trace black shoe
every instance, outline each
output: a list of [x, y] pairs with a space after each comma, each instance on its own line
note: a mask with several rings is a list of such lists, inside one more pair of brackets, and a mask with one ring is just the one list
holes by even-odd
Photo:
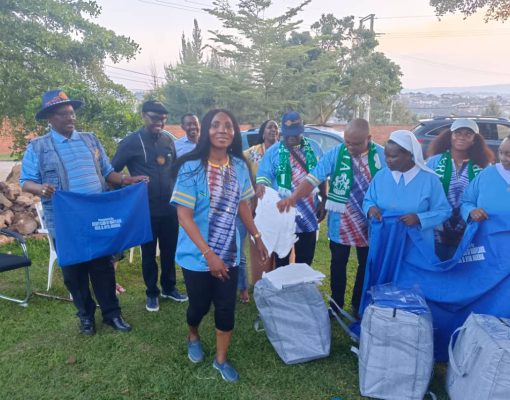
[[103, 322], [108, 325], [112, 327], [114, 329], [121, 332], [128, 332], [132, 329], [130, 325], [126, 322], [125, 322], [121, 316], [119, 316], [111, 319], [105, 320]]
[[80, 319], [80, 333], [87, 336], [91, 336], [95, 334], [96, 333], [95, 326], [95, 321], [92, 319]]

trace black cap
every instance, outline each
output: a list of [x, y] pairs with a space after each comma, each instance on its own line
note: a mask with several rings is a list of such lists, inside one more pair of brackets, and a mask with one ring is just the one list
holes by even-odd
[[150, 100], [143, 103], [142, 108], [142, 112], [153, 112], [161, 114], [168, 114], [169, 112], [161, 102], [156, 100]]

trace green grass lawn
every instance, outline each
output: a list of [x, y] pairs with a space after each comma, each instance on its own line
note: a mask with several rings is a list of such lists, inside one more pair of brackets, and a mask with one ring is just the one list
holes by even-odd
[[[330, 399], [336, 395], [344, 400], [359, 399], [357, 361], [350, 349], [352, 342], [335, 322], [332, 327], [332, 341], [331, 354], [328, 358], [298, 365], [286, 366], [275, 353], [264, 333], [256, 333], [252, 327], [257, 314], [255, 302], [246, 305], [238, 303], [236, 311], [236, 327], [229, 357], [240, 373], [241, 379], [237, 384], [226, 384], [211, 366], [214, 355], [214, 324], [211, 314], [205, 318], [201, 327], [202, 338], [206, 354], [205, 362], [197, 366], [187, 360], [185, 340], [187, 330], [185, 319], [186, 303], [180, 304], [168, 300], [161, 301], [159, 313], [148, 313], [145, 309], [145, 294], [141, 273], [139, 252], [135, 251], [135, 261], [131, 266], [126, 259], [121, 262], [117, 276], [119, 281], [128, 291], [120, 296], [124, 318], [133, 326], [133, 332], [126, 334], [118, 333], [101, 323], [100, 311], [96, 314], [97, 334], [91, 338], [78, 334], [78, 326], [73, 303], [32, 296], [27, 308], [0, 299], [0, 399], [219, 399], [223, 400], [234, 399]], [[30, 240], [28, 245], [33, 264], [31, 269], [33, 290], [45, 291], [47, 276], [47, 242]], [[0, 292], [23, 293], [16, 288], [23, 288], [21, 270], [0, 274]], [[316, 252], [314, 267], [329, 275], [329, 251], [323, 230]], [[448, 399], [443, 388], [445, 369], [443, 365], [436, 367], [432, 387], [439, 399]], [[56, 271], [51, 294], [67, 296], [60, 271]], [[352, 258], [349, 267], [349, 292], [354, 279], [355, 266]], [[177, 276], [179, 289], [185, 290], [180, 269]], [[326, 295], [329, 291], [329, 281], [325, 281], [322, 290]]]

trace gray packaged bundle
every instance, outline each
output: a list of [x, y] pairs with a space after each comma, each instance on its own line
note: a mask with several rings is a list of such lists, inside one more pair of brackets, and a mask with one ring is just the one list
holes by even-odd
[[330, 352], [331, 334], [331, 327], [326, 305], [318, 288], [315, 283], [301, 283], [285, 286], [280, 289], [275, 288], [267, 278], [263, 278], [256, 283], [254, 291], [254, 298], [268, 338], [277, 353], [285, 364], [291, 364], [301, 363], [328, 356]]
[[[447, 374], [447, 390], [451, 400], [463, 400], [467, 399], [480, 400], [510, 400], [510, 319], [498, 318], [490, 315], [476, 314], [471, 314], [463, 325], [454, 332], [450, 341], [449, 352], [449, 362]], [[457, 331], [459, 334], [454, 348], [451, 344]]]
[[[406, 307], [409, 303], [399, 304], [398, 298], [404, 292], [393, 287], [385, 293], [386, 297], [368, 306], [364, 312], [361, 325], [360, 346], [358, 354], [360, 391], [363, 396], [391, 400], [421, 400], [425, 396], [433, 370], [433, 334], [431, 313], [423, 299], [416, 309]], [[415, 294], [411, 294], [414, 299], [418, 298]], [[392, 298], [395, 293], [396, 297]]]

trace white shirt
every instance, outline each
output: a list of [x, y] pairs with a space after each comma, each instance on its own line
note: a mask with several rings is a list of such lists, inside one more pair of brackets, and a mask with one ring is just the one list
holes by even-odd
[[404, 177], [404, 183], [407, 187], [407, 184], [413, 180], [419, 172], [420, 168], [419, 167], [415, 165], [409, 170], [405, 172], [397, 171], [391, 171], [393, 178], [397, 184], [398, 184], [402, 176]]

